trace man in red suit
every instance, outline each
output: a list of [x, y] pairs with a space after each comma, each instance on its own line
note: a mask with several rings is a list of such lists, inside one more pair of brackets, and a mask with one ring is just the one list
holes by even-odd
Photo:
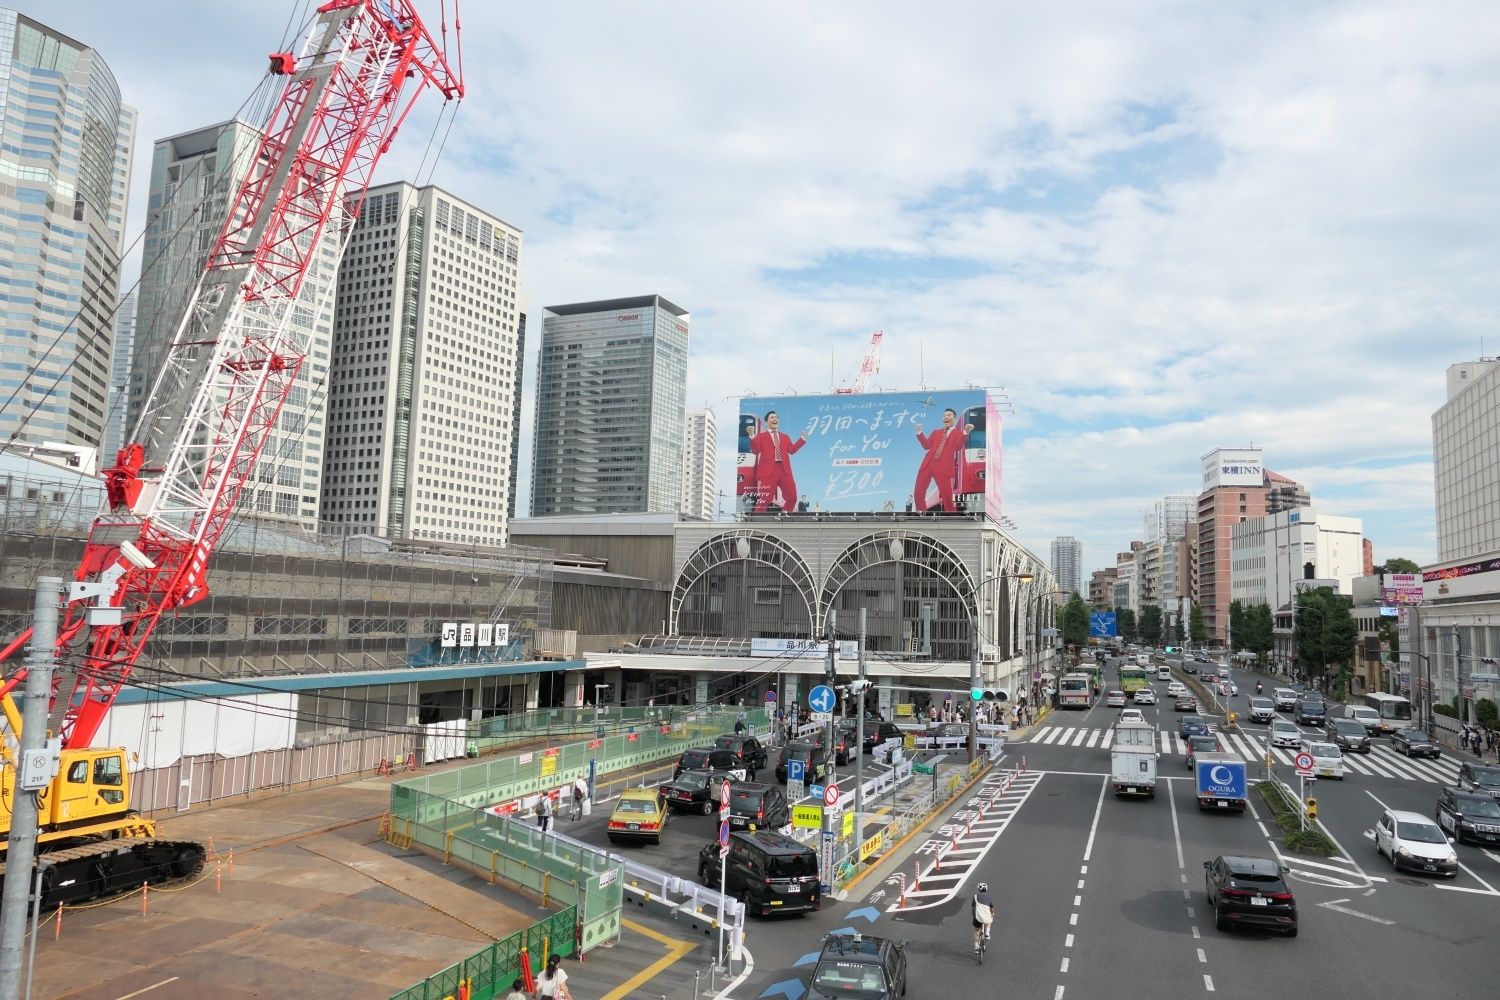
[[789, 435], [779, 431], [779, 415], [774, 411], [768, 411], [764, 417], [766, 429], [755, 435], [751, 442], [751, 452], [755, 457], [755, 513], [763, 513], [773, 501], [783, 511], [794, 510], [798, 496], [790, 459], [807, 442], [804, 436], [793, 442]]
[[944, 409], [942, 420], [944, 426], [929, 435], [923, 434], [923, 423], [914, 423], [918, 440], [926, 452], [918, 470], [913, 493], [915, 509], [919, 513], [928, 510], [927, 495], [930, 486], [935, 483], [938, 488], [941, 508], [948, 512], [956, 512], [954, 489], [957, 477], [958, 458], [964, 447], [967, 434], [973, 430], [972, 424], [961, 429], [956, 426], [956, 410]]

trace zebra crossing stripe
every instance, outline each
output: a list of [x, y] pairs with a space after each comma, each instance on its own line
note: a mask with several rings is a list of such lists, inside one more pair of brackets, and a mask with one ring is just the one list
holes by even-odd
[[1087, 745], [1090, 749], [1098, 746], [1102, 733], [1098, 730], [1093, 730], [1088, 733]]

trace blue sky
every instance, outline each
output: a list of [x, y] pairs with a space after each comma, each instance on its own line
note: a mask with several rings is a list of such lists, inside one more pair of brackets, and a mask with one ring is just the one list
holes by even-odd
[[[1005, 425], [1005, 504], [1022, 540], [1044, 558], [1053, 535], [1081, 537], [1089, 570], [1139, 536], [1142, 512], [1160, 495], [1197, 490], [1200, 455], [1218, 445], [1261, 445], [1267, 466], [1306, 483], [1321, 510], [1362, 517], [1377, 556], [1434, 557], [1430, 416], [1443, 400], [1445, 366], [1478, 356], [1496, 315], [1499, 22], [1490, 3], [1083, 3], [1057, 6], [954, 2], [939, 7], [849, 0], [715, 4], [588, 2], [505, 5], [469, 1], [462, 16], [468, 94], [433, 181], [525, 230], [525, 288], [534, 317], [546, 304], [659, 292], [694, 313], [689, 399], [716, 408], [721, 428], [720, 487], [732, 490], [732, 420], [742, 393], [821, 392], [853, 371], [873, 329], [886, 331], [878, 388], [1001, 386], [1012, 408]], [[138, 230], [150, 140], [229, 117], [255, 85], [295, 5], [64, 0], [20, 8], [99, 48], [142, 115], [132, 232]], [[376, 180], [413, 174], [432, 122], [414, 118]]]

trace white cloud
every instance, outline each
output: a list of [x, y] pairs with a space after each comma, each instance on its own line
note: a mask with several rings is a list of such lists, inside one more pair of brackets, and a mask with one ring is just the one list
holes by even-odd
[[[927, 6], [845, 1], [743, 5], [640, 3], [468, 4], [463, 33], [469, 94], [434, 181], [525, 229], [533, 350], [545, 304], [658, 291], [695, 313], [689, 399], [714, 403], [721, 416], [721, 482], [731, 471], [727, 396], [818, 390], [853, 367], [871, 329], [886, 330], [880, 385], [1005, 385], [1019, 412], [1008, 422], [1006, 495], [1023, 540], [1044, 557], [1052, 534], [1075, 534], [1101, 562], [1139, 533], [1139, 510], [1159, 495], [1196, 488], [1199, 455], [1215, 445], [1256, 441], [1271, 468], [1305, 475], [1315, 497], [1363, 518], [1377, 549], [1431, 557], [1432, 529], [1428, 416], [1442, 402], [1444, 366], [1474, 356], [1495, 315], [1497, 133], [1491, 126], [1500, 86], [1500, 27], [1488, 4], [1082, 4], [1030, 9], [976, 2]], [[142, 114], [142, 142], [228, 117], [250, 89], [283, 27], [285, 11], [164, 0], [149, 7], [78, 0], [42, 16], [102, 51]], [[381, 177], [415, 169], [431, 120], [413, 119]], [[965, 260], [963, 270], [901, 281], [893, 257]], [[811, 285], [773, 281], [768, 272], [808, 268], [827, 279]]]

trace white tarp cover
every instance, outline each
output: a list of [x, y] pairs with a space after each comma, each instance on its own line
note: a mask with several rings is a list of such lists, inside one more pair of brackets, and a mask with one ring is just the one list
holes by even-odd
[[447, 722], [430, 723], [424, 726], [425, 737], [422, 764], [462, 757], [465, 755], [466, 745], [467, 723], [461, 719]]
[[130, 771], [171, 766], [182, 757], [208, 754], [235, 757], [259, 751], [289, 748], [295, 743], [297, 694], [289, 692], [270, 692], [229, 698], [189, 699], [165, 699], [152, 703], [116, 705], [109, 711], [94, 745], [126, 747]]

